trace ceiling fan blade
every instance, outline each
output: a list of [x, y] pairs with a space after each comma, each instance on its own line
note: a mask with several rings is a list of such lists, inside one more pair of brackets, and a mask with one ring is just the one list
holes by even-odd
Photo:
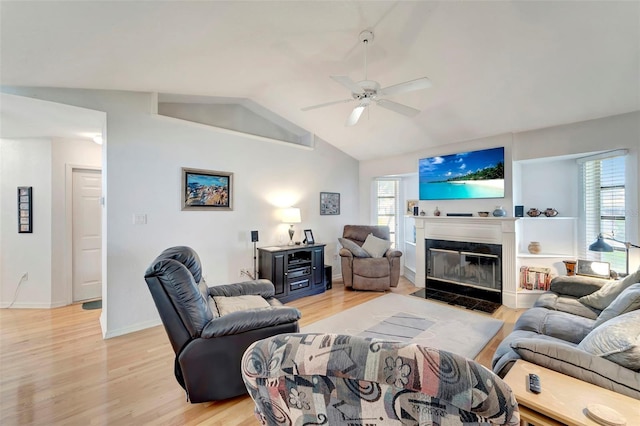
[[355, 82], [350, 78], [347, 76], [331, 76], [330, 78], [339, 83], [350, 90], [351, 92], [359, 94], [363, 94], [365, 93], [362, 87], [361, 87]]
[[404, 115], [409, 116], [414, 116], [420, 113], [420, 110], [405, 105], [385, 99], [381, 99], [377, 101], [378, 105], [382, 107]]
[[426, 89], [432, 86], [431, 82], [427, 77], [423, 77], [418, 79], [417, 79], [398, 84], [381, 89], [380, 91], [381, 95], [390, 96], [411, 91]]
[[347, 126], [353, 126], [357, 123], [366, 107], [365, 105], [360, 105], [356, 107], [355, 107], [351, 114], [349, 116], [345, 124]]
[[345, 103], [355, 101], [353, 100], [355, 99], [351, 98], [350, 99], [346, 99], [319, 104], [318, 105], [308, 106], [300, 109], [303, 111], [306, 111], [315, 109], [323, 107], [341, 103]]

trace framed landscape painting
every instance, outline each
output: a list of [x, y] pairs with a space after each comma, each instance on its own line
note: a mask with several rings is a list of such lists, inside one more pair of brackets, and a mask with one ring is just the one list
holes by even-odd
[[182, 210], [208, 210], [212, 211], [225, 210], [232, 210], [233, 204], [233, 173], [198, 169], [182, 168]]
[[320, 215], [340, 215], [340, 193], [322, 192], [320, 194]]

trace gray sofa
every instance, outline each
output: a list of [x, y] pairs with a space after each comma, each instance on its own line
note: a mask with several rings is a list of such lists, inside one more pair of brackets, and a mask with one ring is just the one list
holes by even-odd
[[493, 371], [501, 377], [505, 376], [517, 359], [522, 359], [640, 400], [640, 270], [619, 281], [580, 277], [557, 277], [551, 282], [550, 291], [542, 294], [533, 307], [522, 314], [517, 321], [512, 332], [501, 342], [494, 355], [492, 363]]

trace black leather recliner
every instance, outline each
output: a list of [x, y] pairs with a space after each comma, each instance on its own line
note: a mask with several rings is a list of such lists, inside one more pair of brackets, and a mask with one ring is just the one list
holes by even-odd
[[[255, 280], [242, 283], [208, 287], [202, 280], [201, 264], [197, 253], [189, 247], [179, 246], [164, 250], [153, 262], [144, 275], [175, 354], [175, 377], [187, 394], [187, 399], [193, 403], [226, 399], [246, 393], [246, 388], [241, 376], [241, 359], [245, 350], [255, 341], [278, 334], [299, 332], [298, 321], [301, 315], [299, 309], [283, 306], [275, 297], [273, 284], [267, 280]], [[250, 294], [262, 296], [270, 306], [234, 312], [215, 318], [209, 304], [209, 296], [237, 296]]]

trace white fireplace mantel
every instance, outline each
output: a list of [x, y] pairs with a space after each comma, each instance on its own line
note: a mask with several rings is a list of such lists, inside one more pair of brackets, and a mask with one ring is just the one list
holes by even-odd
[[415, 285], [419, 287], [425, 287], [426, 265], [425, 240], [429, 239], [498, 244], [502, 245], [502, 293], [503, 304], [511, 308], [517, 308], [516, 235], [516, 228], [515, 224], [518, 218], [500, 217], [490, 217], [484, 218], [480, 217], [424, 216], [414, 216], [416, 231], [416, 268]]

